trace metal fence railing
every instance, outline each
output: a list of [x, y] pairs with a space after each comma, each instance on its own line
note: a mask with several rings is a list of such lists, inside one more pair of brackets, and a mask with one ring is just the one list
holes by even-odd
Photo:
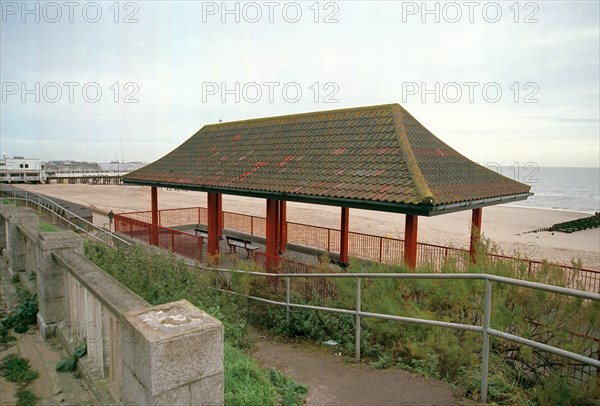
[[[518, 258], [490, 253], [487, 257], [491, 260], [509, 262], [516, 270], [521, 270], [524, 278], [535, 273], [546, 272], [549, 267], [560, 269], [563, 273], [565, 283], [572, 287], [584, 286], [587, 291], [600, 292], [600, 271], [586, 268], [579, 268], [563, 264], [557, 264], [523, 258]], [[349, 255], [359, 258], [367, 259], [389, 264], [403, 263], [404, 243], [402, 239], [353, 232], [349, 232]], [[288, 242], [320, 250], [329, 253], [339, 253], [340, 239], [340, 230], [306, 224], [287, 222], [287, 232]], [[434, 271], [440, 271], [443, 265], [452, 262], [457, 270], [465, 271], [469, 262], [469, 251], [465, 249], [417, 242], [417, 265], [430, 265]], [[261, 237], [265, 236], [266, 218], [230, 212], [223, 212], [224, 228]], [[159, 210], [160, 218], [169, 218], [168, 226], [179, 226], [195, 224], [206, 224], [207, 215], [206, 208], [184, 208], [186, 209], [173, 209]], [[116, 216], [150, 222], [151, 215], [149, 211], [140, 212], [122, 213]], [[181, 210], [183, 215], [172, 214]], [[193, 215], [193, 210], [197, 210], [197, 215]], [[553, 276], [548, 272], [548, 280]], [[167, 226], [161, 221], [160, 225]]]
[[[13, 204], [21, 204], [60, 222], [66, 227], [80, 233], [84, 234], [88, 239], [113, 245], [117, 244], [130, 245], [131, 243], [112, 232], [108, 229], [98, 226], [86, 220], [74, 213], [62, 207], [57, 211], [58, 205], [54, 201], [47, 197], [34, 192], [28, 191], [27, 192], [10, 190], [0, 189], [0, 204], [4, 204], [6, 199]], [[37, 198], [32, 199], [33, 195]]]
[[[261, 302], [286, 307], [288, 324], [290, 319], [290, 309], [294, 308], [330, 312], [355, 316], [355, 359], [360, 361], [361, 321], [363, 317], [380, 319], [476, 332], [482, 334], [481, 402], [486, 403], [488, 390], [488, 377], [490, 346], [490, 337], [496, 337], [566, 358], [594, 368], [588, 373], [592, 376], [600, 371], [600, 360], [496, 329], [490, 327], [492, 319], [491, 308], [493, 283], [505, 284], [574, 297], [586, 300], [600, 301], [600, 294], [567, 288], [493, 275], [461, 273], [456, 274], [438, 273], [299, 273], [276, 274], [260, 272], [251, 272], [236, 270], [216, 268], [202, 268], [202, 269], [224, 273], [240, 273], [285, 281], [286, 302], [254, 296], [230, 290], [218, 289], [224, 292], [237, 295]], [[362, 282], [385, 278], [415, 280], [483, 280], [485, 284], [482, 321], [480, 325], [475, 325], [370, 312], [362, 311], [361, 304]], [[329, 280], [344, 278], [355, 280], [355, 309], [345, 309], [311, 305], [291, 302], [292, 280], [307, 279]], [[598, 354], [597, 346], [594, 353]]]

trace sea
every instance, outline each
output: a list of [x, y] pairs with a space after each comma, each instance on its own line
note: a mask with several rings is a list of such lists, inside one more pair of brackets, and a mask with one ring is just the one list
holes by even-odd
[[488, 165], [487, 167], [510, 178], [531, 185], [531, 192], [535, 194], [524, 201], [509, 204], [513, 206], [572, 211], [593, 214], [600, 211], [600, 168], [570, 167], [541, 167], [534, 164], [518, 165], [512, 166], [501, 166], [493, 167]]

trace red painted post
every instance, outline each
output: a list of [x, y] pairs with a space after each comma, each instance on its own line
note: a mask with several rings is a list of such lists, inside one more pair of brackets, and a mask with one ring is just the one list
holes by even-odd
[[349, 245], [348, 243], [349, 241], [349, 208], [345, 207], [341, 207], [341, 216], [340, 239], [340, 263], [348, 265], [349, 261], [348, 249]]
[[287, 246], [287, 225], [286, 204], [286, 200], [279, 200], [279, 217], [278, 215], [279, 222], [279, 233], [278, 237], [279, 241], [279, 254], [285, 253]]
[[279, 222], [278, 216], [279, 212], [278, 207], [279, 205], [277, 200], [271, 199], [267, 199], [266, 210], [266, 268], [268, 272], [277, 268], [279, 244], [277, 238], [278, 234]]
[[157, 187], [153, 186], [151, 188], [151, 226], [150, 245], [158, 245], [158, 206], [157, 191]]
[[404, 261], [407, 266], [413, 269], [416, 268], [417, 250], [417, 242], [418, 220], [418, 216], [414, 215], [406, 214], [405, 226], [404, 257]]
[[475, 264], [476, 260], [476, 246], [480, 239], [481, 232], [482, 216], [482, 208], [472, 209], [472, 220], [470, 240], [470, 247], [469, 251], [470, 255], [470, 261]]
[[218, 204], [218, 210], [219, 214], [218, 219], [219, 219], [218, 230], [219, 240], [223, 239], [222, 238], [224, 225], [224, 214], [222, 208], [222, 194], [217, 194]]
[[207, 196], [207, 203], [208, 247], [208, 255], [214, 255], [218, 254], [219, 250], [219, 239], [220, 237], [218, 227], [219, 229], [220, 222], [219, 218], [221, 217], [219, 210], [219, 195], [216, 193], [209, 192]]

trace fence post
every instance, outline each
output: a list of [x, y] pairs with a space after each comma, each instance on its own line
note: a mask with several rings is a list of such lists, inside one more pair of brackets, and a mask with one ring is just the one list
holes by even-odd
[[171, 233], [171, 238], [172, 248], [172, 252], [175, 252], [175, 234], [172, 230]]
[[286, 277], [286, 321], [289, 329], [290, 317], [290, 302], [291, 296], [290, 281], [290, 277]]
[[379, 262], [382, 262], [382, 258], [383, 244], [383, 237], [380, 237], [379, 240], [380, 240], [379, 249]]
[[251, 219], [250, 235], [254, 235], [254, 216], [251, 216], [250, 221]]
[[331, 230], [329, 227], [327, 230], [327, 252], [330, 252], [330, 234]]
[[484, 302], [483, 331], [482, 365], [481, 388], [481, 400], [484, 404], [487, 403], [487, 391], [488, 387], [487, 383], [488, 379], [489, 355], [489, 338], [488, 331], [490, 323], [491, 303], [491, 299], [492, 287], [491, 282], [486, 276], [485, 283], [485, 298]]
[[355, 361], [359, 363], [361, 354], [360, 352], [361, 330], [361, 318], [359, 314], [361, 310], [361, 281], [360, 277], [356, 277], [356, 323], [355, 327], [356, 331], [355, 332]]

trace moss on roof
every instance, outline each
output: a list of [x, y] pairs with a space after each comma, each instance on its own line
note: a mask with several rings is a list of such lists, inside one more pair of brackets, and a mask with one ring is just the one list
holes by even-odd
[[180, 146], [162, 158], [125, 176], [124, 183], [175, 187], [263, 197], [271, 194], [275, 198], [302, 201], [320, 200], [327, 204], [378, 206], [383, 210], [394, 211], [393, 207], [436, 207], [503, 197], [527, 198], [529, 186], [498, 174], [466, 158], [437, 138], [398, 104], [383, 105], [309, 113], [206, 125]]

